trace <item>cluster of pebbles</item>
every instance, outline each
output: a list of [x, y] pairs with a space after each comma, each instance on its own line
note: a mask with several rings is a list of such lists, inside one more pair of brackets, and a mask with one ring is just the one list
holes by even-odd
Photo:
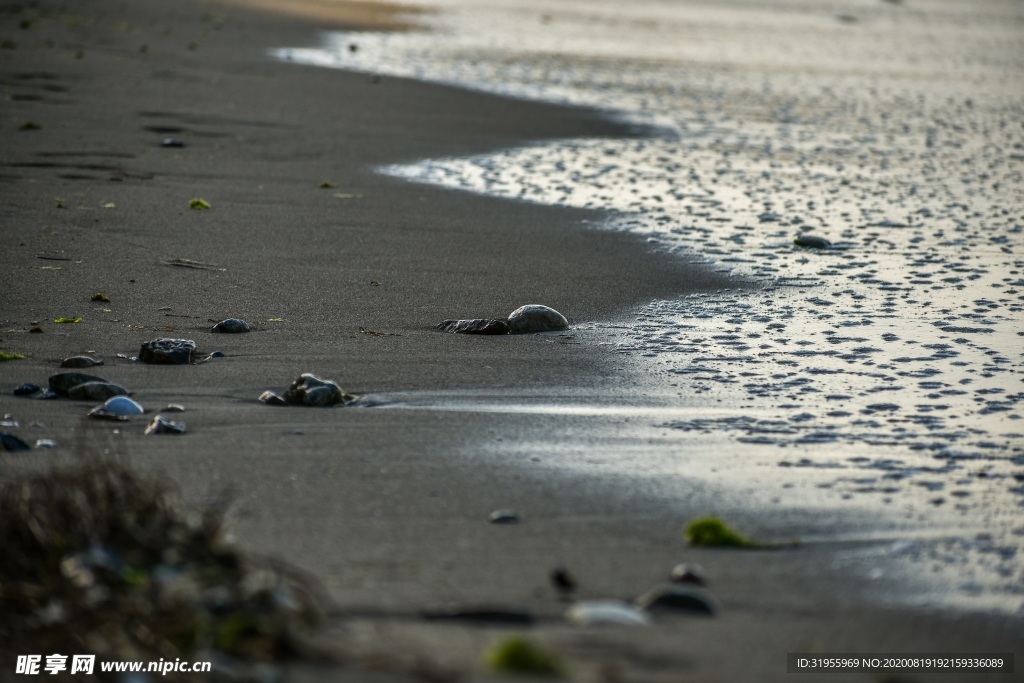
[[[102, 377], [76, 372], [63, 372], [50, 376], [46, 388], [30, 383], [19, 385], [13, 392], [16, 396], [38, 399], [68, 398], [74, 400], [104, 401], [87, 413], [90, 418], [118, 421], [127, 421], [136, 416], [145, 414], [146, 410], [131, 397], [128, 389]], [[548, 306], [532, 304], [518, 307], [506, 319], [464, 320], [446, 320], [436, 328], [448, 332], [468, 334], [523, 334], [565, 329], [569, 324], [564, 316]], [[358, 397], [345, 391], [334, 381], [322, 379], [311, 373], [301, 373], [281, 395], [267, 389], [258, 397], [265, 405], [322, 407], [343, 406], [355, 403]], [[188, 339], [160, 338], [143, 343], [135, 360], [142, 363], [161, 365], [191, 365], [225, 355], [218, 350], [202, 357], [198, 356], [196, 341]], [[156, 413], [144, 434], [185, 434], [186, 424]], [[212, 333], [249, 333], [252, 328], [245, 320], [231, 318], [219, 322], [211, 329]], [[89, 368], [103, 365], [103, 361], [89, 356], [71, 356], [61, 363], [62, 368]], [[7, 451], [29, 450], [31, 446], [12, 433], [0, 432], [0, 445]], [[158, 413], [181, 412], [185, 409], [177, 404], [172, 404]], [[38, 447], [54, 445], [48, 441]]]

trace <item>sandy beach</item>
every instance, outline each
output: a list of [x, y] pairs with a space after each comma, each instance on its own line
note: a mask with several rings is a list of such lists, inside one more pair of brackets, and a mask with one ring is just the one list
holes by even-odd
[[[80, 8], [43, 0], [35, 5], [3, 8], [0, 59], [4, 168], [0, 173], [1, 350], [26, 357], [0, 364], [0, 412], [23, 440], [54, 439], [58, 448], [0, 454], [0, 483], [100, 454], [172, 482], [190, 507], [231, 497], [226, 531], [241, 550], [285, 560], [316, 578], [330, 596], [329, 619], [319, 638], [338, 660], [275, 662], [273, 681], [500, 680], [481, 660], [488, 646], [521, 633], [561, 656], [573, 681], [788, 681], [786, 653], [1012, 653], [1023, 667], [1021, 611], [965, 610], [927, 603], [914, 608], [886, 597], [916, 577], [866, 578], [891, 545], [919, 533], [918, 518], [855, 506], [785, 506], [786, 491], [757, 491], [759, 476], [723, 459], [724, 477], [703, 460], [700, 441], [685, 447], [652, 427], [666, 401], [632, 358], [614, 352], [614, 331], [656, 299], [708, 292], [756, 293], [759, 284], [659, 250], [636, 233], [590, 230], [602, 212], [518, 202], [408, 182], [374, 172], [379, 166], [485, 153], [531, 142], [572, 138], [640, 138], [646, 131], [585, 108], [559, 107], [404, 79], [291, 64], [267, 57], [269, 49], [314, 44], [325, 29], [407, 29], [417, 18], [388, 6], [303, 1], [290, 13], [271, 12], [264, 2], [96, 0]], [[549, 581], [553, 569], [567, 567], [579, 582], [576, 597], [630, 600], [658, 584], [682, 561], [702, 565], [720, 609], [715, 617], [660, 613], [649, 627], [582, 628], [562, 619], [567, 603]], [[33, 401], [10, 393], [26, 381], [43, 385], [64, 358], [82, 353], [104, 359], [90, 372], [123, 385], [151, 412], [172, 402], [185, 406], [186, 435], [144, 436], [147, 418], [112, 424], [84, 417], [94, 403], [67, 400]], [[553, 306], [572, 323], [566, 333], [478, 337], [438, 333], [433, 326], [447, 318], [501, 317], [530, 302]], [[334, 380], [373, 407], [322, 409], [266, 406], [256, 399], [265, 390], [281, 391], [303, 371]], [[799, 546], [757, 551], [689, 547], [682, 531], [688, 520], [718, 514], [758, 539]], [[153, 366], [132, 361], [142, 343], [160, 337], [184, 337], [225, 356], [192, 366]], [[1020, 674], [941, 673], [804, 675], [808, 681], [1010, 681]], [[441, 609], [499, 609], [533, 616], [531, 627], [424, 619], [422, 614]], [[678, 474], [640, 470], [624, 476], [607, 463], [660, 450], [678, 460]], [[250, 334], [213, 335], [211, 325], [232, 316], [254, 324]], [[16, 652], [2, 652], [0, 681], [32, 680], [13, 674]], [[1020, 526], [1020, 506], [991, 510], [998, 524]], [[519, 524], [490, 524], [487, 516], [500, 508], [518, 511]], [[189, 208], [200, 197], [210, 209]]]

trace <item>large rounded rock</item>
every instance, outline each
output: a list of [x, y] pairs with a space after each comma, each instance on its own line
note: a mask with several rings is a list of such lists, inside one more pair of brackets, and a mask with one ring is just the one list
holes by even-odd
[[71, 389], [82, 384], [94, 382], [109, 383], [109, 381], [100, 377], [82, 373], [70, 372], [59, 373], [48, 378], [48, 382], [49, 390], [58, 396], [63, 397], [67, 397]]
[[104, 401], [113, 397], [120, 396], [124, 396], [128, 394], [128, 390], [121, 386], [107, 381], [101, 381], [97, 382], [87, 382], [73, 387], [67, 392], [67, 397], [76, 400]]
[[567, 319], [559, 312], [547, 306], [535, 304], [521, 306], [510, 314], [508, 320], [509, 329], [511, 334], [523, 334], [566, 329], [568, 325]]
[[663, 611], [685, 612], [713, 616], [718, 612], [718, 604], [714, 597], [705, 589], [695, 586], [675, 584], [665, 584], [651, 589], [636, 599], [635, 603], [638, 608], [649, 611]]
[[497, 319], [467, 319], [463, 320], [445, 320], [436, 327], [440, 330], [449, 333], [464, 334], [497, 335], [509, 334], [509, 324], [505, 320]]
[[196, 344], [193, 340], [181, 339], [162, 338], [143, 343], [139, 353], [139, 361], [154, 364], [194, 364]]

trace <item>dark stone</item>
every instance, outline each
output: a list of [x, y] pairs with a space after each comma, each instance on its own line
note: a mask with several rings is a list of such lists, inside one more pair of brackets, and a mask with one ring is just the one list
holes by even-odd
[[670, 576], [671, 580], [675, 583], [681, 583], [699, 586], [706, 586], [706, 580], [704, 570], [699, 565], [687, 564], [677, 564], [672, 570]]
[[73, 356], [63, 360], [60, 367], [65, 368], [83, 368], [103, 365], [103, 361], [99, 359], [95, 359], [87, 356]]
[[185, 423], [173, 421], [158, 415], [157, 415], [147, 427], [145, 431], [145, 435], [158, 434], [184, 434], [186, 431]]
[[72, 387], [68, 392], [66, 397], [77, 400], [104, 401], [112, 397], [127, 395], [129, 392], [125, 388], [113, 383], [104, 381], [94, 382], [86, 382]]
[[521, 306], [509, 315], [508, 322], [511, 334], [521, 334], [560, 330], [568, 328], [568, 321], [561, 313], [547, 306], [535, 304]]
[[635, 602], [637, 607], [650, 611], [660, 610], [692, 613], [712, 616], [718, 612], [717, 600], [706, 590], [699, 587], [676, 584], [666, 584], [654, 588], [640, 596]]
[[794, 240], [794, 244], [800, 247], [818, 249], [827, 249], [831, 247], [831, 243], [826, 239], [822, 237], [813, 235], [799, 235]]
[[79, 385], [91, 382], [110, 383], [109, 381], [101, 377], [78, 373], [68, 372], [70, 373], [59, 373], [48, 378], [48, 385], [50, 390], [58, 396], [67, 397], [71, 389]]
[[139, 360], [144, 363], [157, 364], [190, 364], [194, 362], [196, 345], [194, 341], [185, 339], [178, 339], [162, 338], [143, 343], [139, 353]]
[[211, 330], [212, 333], [246, 333], [251, 331], [251, 326], [245, 321], [240, 319], [230, 318], [218, 322]]
[[25, 383], [15, 388], [13, 392], [14, 396], [31, 396], [43, 392], [42, 388], [37, 385], [29, 383]]
[[185, 143], [179, 139], [173, 138], [166, 138], [161, 141], [161, 146], [167, 148], [181, 148], [185, 147]]
[[509, 334], [509, 328], [507, 321], [499, 319], [467, 319], [465, 320], [445, 320], [436, 327], [440, 330], [449, 333], [464, 334], [499, 335]]
[[31, 446], [18, 437], [12, 434], [4, 432], [0, 432], [0, 443], [5, 451], [13, 452], [31, 450]]
[[208, 358], [217, 358], [226, 357], [225, 353], [221, 351], [214, 351], [209, 354]]
[[271, 391], [267, 390], [260, 395], [258, 400], [268, 405], [281, 406], [287, 405], [287, 402], [282, 397]]

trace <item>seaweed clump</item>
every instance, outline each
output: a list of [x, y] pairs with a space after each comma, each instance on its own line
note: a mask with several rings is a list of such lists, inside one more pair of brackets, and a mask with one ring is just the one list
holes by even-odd
[[561, 661], [554, 655], [525, 639], [520, 637], [511, 637], [499, 643], [486, 654], [486, 662], [495, 671], [507, 674], [525, 676], [563, 677], [565, 672]]
[[285, 659], [301, 653], [305, 637], [320, 620], [318, 589], [308, 578], [285, 566], [245, 556], [221, 540], [224, 507], [211, 507], [201, 514], [186, 515], [167, 484], [141, 475], [116, 462], [97, 460], [73, 467], [23, 475], [0, 488], [0, 537], [5, 545], [0, 560], [0, 649], [10, 654], [29, 652], [89, 652], [101, 659], [135, 660], [184, 657], [239, 663]]
[[753, 541], [743, 534], [733, 529], [717, 517], [709, 516], [694, 520], [686, 528], [687, 539], [691, 545], [697, 546], [750, 548], [759, 547], [759, 544]]

